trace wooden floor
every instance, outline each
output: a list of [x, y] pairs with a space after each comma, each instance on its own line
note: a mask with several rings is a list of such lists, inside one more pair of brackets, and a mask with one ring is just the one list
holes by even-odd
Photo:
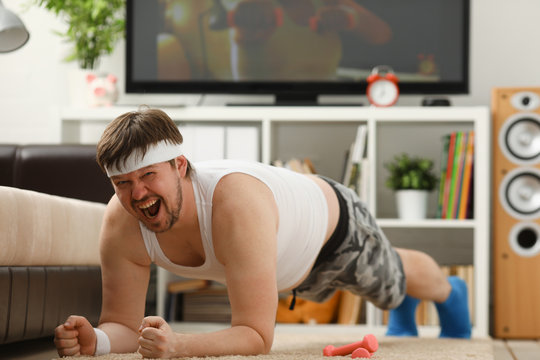
[[540, 360], [540, 341], [536, 340], [500, 340], [494, 339], [494, 350], [495, 360]]

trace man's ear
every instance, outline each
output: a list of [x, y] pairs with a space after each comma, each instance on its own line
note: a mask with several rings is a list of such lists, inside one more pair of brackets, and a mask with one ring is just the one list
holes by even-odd
[[188, 162], [184, 155], [181, 155], [176, 158], [176, 163], [177, 169], [182, 177], [185, 177], [187, 170]]

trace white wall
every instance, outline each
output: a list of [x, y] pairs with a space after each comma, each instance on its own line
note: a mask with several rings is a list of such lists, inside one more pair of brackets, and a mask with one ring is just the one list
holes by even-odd
[[[19, 14], [31, 34], [29, 42], [22, 48], [14, 52], [0, 55], [0, 143], [45, 143], [58, 141], [59, 135], [54, 119], [50, 115], [51, 108], [69, 105], [69, 95], [66, 89], [70, 71], [77, 68], [75, 64], [62, 61], [70, 49], [52, 30], [64, 30], [66, 25], [52, 14], [36, 6], [25, 9], [30, 1], [3, 0], [4, 6]], [[471, 27], [470, 94], [466, 96], [450, 96], [453, 105], [489, 105], [491, 88], [502, 86], [540, 86], [540, 22], [537, 17], [540, 12], [540, 0], [472, 0]], [[120, 104], [138, 104], [143, 103], [155, 105], [180, 103], [193, 104], [199, 100], [199, 96], [155, 95], [148, 97], [123, 94], [124, 43], [120, 42], [114, 54], [103, 59], [98, 70], [114, 73], [119, 77]], [[402, 96], [398, 105], [420, 105], [421, 96]], [[226, 97], [208, 96], [205, 104], [221, 103]]]

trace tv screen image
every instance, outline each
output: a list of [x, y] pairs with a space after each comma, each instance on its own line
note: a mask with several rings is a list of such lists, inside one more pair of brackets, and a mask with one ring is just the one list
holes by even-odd
[[292, 101], [316, 101], [318, 95], [364, 95], [367, 84], [366, 79], [374, 67], [384, 65], [391, 67], [400, 80], [400, 93], [408, 94], [468, 93], [469, 0], [175, 0], [127, 0], [126, 63], [126, 91], [142, 93], [265, 94], [274, 94], [279, 99], [288, 99]]

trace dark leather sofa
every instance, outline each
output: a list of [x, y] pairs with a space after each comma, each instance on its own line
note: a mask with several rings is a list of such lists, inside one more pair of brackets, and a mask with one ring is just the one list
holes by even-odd
[[[20, 341], [52, 336], [57, 325], [61, 323], [71, 314], [85, 314], [95, 327], [98, 321], [101, 305], [101, 274], [99, 266], [10, 266], [0, 263], [0, 344], [14, 343]], [[65, 197], [103, 203], [107, 203], [113, 193], [110, 183], [95, 161], [95, 145], [13, 145], [5, 144], [0, 146], [0, 186], [12, 187]]]
[[5, 145], [0, 145], [0, 186], [8, 186], [61, 196], [96, 202], [107, 203], [113, 194], [113, 190], [107, 177], [101, 170], [95, 161], [96, 149], [94, 145]]

